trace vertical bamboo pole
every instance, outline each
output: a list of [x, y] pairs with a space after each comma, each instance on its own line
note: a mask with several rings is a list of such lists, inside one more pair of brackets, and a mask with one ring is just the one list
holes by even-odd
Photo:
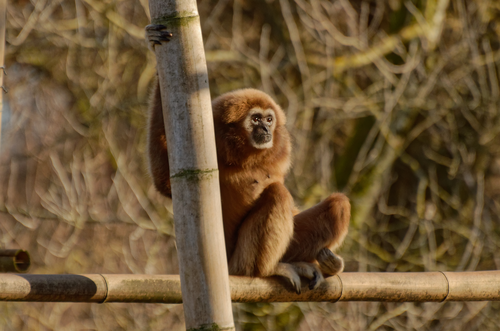
[[7, 0], [0, 0], [0, 68], [0, 125], [0, 147], [1, 145], [2, 122], [3, 108], [3, 92], [4, 94], [3, 85], [3, 78], [5, 70], [4, 67], [5, 42], [5, 34], [6, 18], [6, 14]]
[[176, 238], [180, 267], [180, 276], [186, 326], [187, 330], [234, 330], [224, 238], [212, 110], [208, 82], [208, 76], [200, 24], [196, 0], [150, 0], [151, 23], [164, 25], [173, 36], [170, 41], [155, 48], [165, 124], [169, 149], [169, 156]]

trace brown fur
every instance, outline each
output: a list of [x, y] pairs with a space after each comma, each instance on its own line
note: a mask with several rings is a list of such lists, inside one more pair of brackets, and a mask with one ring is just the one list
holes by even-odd
[[168, 197], [171, 198], [170, 170], [169, 171], [168, 153], [162, 108], [159, 84], [155, 82], [149, 104], [148, 139], [148, 154], [149, 168], [156, 188], [159, 192]]
[[[339, 246], [347, 234], [350, 215], [350, 205], [346, 196], [340, 193], [334, 193], [317, 205], [297, 215], [292, 197], [284, 185], [284, 178], [290, 166], [290, 158], [291, 146], [289, 134], [285, 127], [286, 117], [280, 107], [265, 93], [252, 89], [242, 89], [222, 95], [213, 101], [213, 109], [219, 171], [226, 248], [230, 274], [238, 275], [259, 276], [281, 275], [288, 278], [299, 292], [300, 289], [299, 275], [314, 280], [309, 287], [316, 287], [322, 279], [319, 269], [326, 274], [334, 274], [342, 270], [343, 260], [329, 251]], [[149, 144], [149, 155], [150, 167], [155, 186], [164, 195], [171, 197], [168, 159], [159, 89], [156, 85], [150, 107]], [[274, 110], [276, 123], [273, 135], [273, 147], [266, 149], [256, 149], [250, 143], [248, 134], [241, 126], [249, 111], [255, 107]]]

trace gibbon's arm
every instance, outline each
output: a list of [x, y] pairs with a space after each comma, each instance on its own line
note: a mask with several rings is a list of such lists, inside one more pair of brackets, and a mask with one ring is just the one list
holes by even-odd
[[169, 165], [167, 144], [162, 109], [160, 90], [158, 79], [154, 85], [149, 105], [149, 118], [148, 141], [148, 153], [149, 169], [156, 189], [162, 194], [170, 198], [172, 197], [171, 190]]
[[[148, 161], [150, 173], [153, 179], [154, 184], [157, 190], [162, 194], [170, 198], [172, 197], [171, 190], [170, 176], [168, 154], [167, 143], [165, 131], [159, 82], [157, 78], [153, 88], [152, 94], [149, 103], [148, 140]], [[161, 42], [168, 42], [173, 35], [166, 31], [166, 26], [152, 24], [145, 27], [145, 32], [146, 40], [150, 49], [154, 52], [154, 45], [161, 45]]]

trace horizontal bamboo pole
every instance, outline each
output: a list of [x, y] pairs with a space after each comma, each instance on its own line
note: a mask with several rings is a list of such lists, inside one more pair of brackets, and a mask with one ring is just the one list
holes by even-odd
[[[233, 302], [289, 302], [324, 301], [328, 302], [347, 301], [423, 302], [462, 301], [500, 301], [500, 271], [478, 271], [474, 272], [433, 272], [411, 273], [345, 273], [328, 278], [325, 283], [315, 290], [308, 290], [306, 282], [303, 285], [301, 294], [296, 294], [288, 284], [279, 278], [257, 278], [230, 276], [231, 296]], [[131, 302], [154, 303], [182, 303], [179, 275], [118, 275], [106, 274], [76, 275], [40, 275], [0, 274], [0, 301], [72, 302]]]

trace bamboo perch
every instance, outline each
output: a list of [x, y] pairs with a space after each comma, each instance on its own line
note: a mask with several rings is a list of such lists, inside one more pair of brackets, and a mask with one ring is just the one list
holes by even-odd
[[[299, 302], [314, 301], [318, 302], [357, 301], [414, 302], [471, 301], [500, 301], [500, 271], [477, 271], [475, 272], [433, 272], [411, 273], [344, 273], [329, 278], [317, 290], [308, 290], [307, 284], [303, 283], [302, 294], [296, 294], [289, 285], [280, 278], [255, 278], [230, 276], [231, 297], [233, 302]], [[0, 277], [0, 301], [72, 302], [97, 302], [182, 303], [180, 279], [178, 275], [115, 275], [107, 274], [77, 275], [36, 275], [4, 274]]]

